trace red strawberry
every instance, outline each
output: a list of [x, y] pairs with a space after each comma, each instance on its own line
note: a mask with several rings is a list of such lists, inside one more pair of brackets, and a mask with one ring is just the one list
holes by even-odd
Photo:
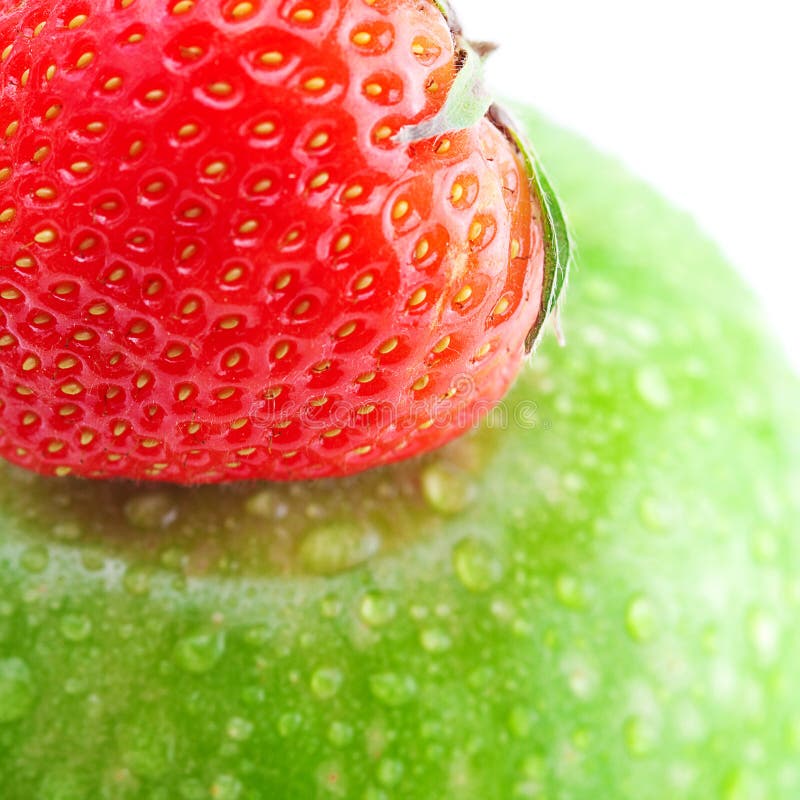
[[464, 55], [441, 10], [430, 0], [56, 0], [5, 3], [0, 20], [3, 94], [0, 107], [0, 354], [0, 455], [43, 473], [164, 480], [193, 483], [249, 478], [290, 479], [342, 475], [423, 452], [447, 442], [471, 425], [504, 394], [519, 368], [531, 327], [539, 328], [554, 291], [544, 256], [554, 232], [538, 183], [530, 183], [525, 159], [505, 128], [486, 117], [457, 131], [405, 144], [411, 125], [440, 120]]

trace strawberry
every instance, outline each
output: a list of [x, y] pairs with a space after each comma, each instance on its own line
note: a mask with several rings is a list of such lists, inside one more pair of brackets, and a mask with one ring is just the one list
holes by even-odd
[[558, 290], [552, 267], [558, 240], [550, 196], [510, 128], [482, 106], [467, 122], [452, 113], [482, 94], [464, 80], [475, 60], [441, 7], [426, 0], [193, 0], [30, 0], [4, 6], [0, 20], [2, 82], [0, 166], [0, 455], [42, 473], [197, 483], [249, 478], [296, 479], [347, 474], [431, 450], [472, 426], [508, 389]]

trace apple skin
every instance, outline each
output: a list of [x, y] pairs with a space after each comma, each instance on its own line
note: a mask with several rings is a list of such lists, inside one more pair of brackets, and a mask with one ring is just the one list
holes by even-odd
[[581, 140], [521, 112], [569, 212], [579, 255], [563, 307], [568, 347], [548, 336], [491, 424], [429, 458], [336, 482], [182, 489], [46, 480], [3, 466], [0, 481], [0, 783], [3, 800], [247, 800], [327, 798], [430, 800], [660, 800], [779, 800], [800, 797], [800, 630], [796, 622], [800, 608], [800, 391], [747, 291], [693, 223]]

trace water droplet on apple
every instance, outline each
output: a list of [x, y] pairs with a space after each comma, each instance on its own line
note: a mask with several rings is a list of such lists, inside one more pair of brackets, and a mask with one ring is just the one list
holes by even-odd
[[90, 636], [92, 629], [92, 621], [83, 615], [67, 614], [62, 619], [59, 627], [63, 637], [69, 641], [74, 642], [80, 642], [85, 640]]
[[640, 594], [630, 600], [626, 610], [625, 621], [626, 629], [633, 640], [642, 643], [649, 641], [653, 638], [656, 632], [656, 623], [654, 611], [650, 602], [647, 598]]
[[250, 720], [240, 717], [233, 717], [228, 720], [226, 727], [226, 733], [229, 739], [239, 742], [246, 741], [253, 734], [254, 726]]
[[34, 545], [25, 549], [20, 557], [20, 565], [27, 571], [35, 574], [43, 572], [47, 568], [50, 557], [48, 549], [42, 545]]
[[369, 678], [370, 691], [377, 700], [385, 705], [392, 707], [402, 706], [413, 700], [417, 693], [417, 685], [412, 677], [391, 672], [375, 674]]
[[423, 496], [430, 507], [435, 511], [446, 515], [455, 514], [465, 509], [471, 502], [475, 494], [474, 487], [468, 477], [464, 472], [449, 464], [438, 462], [425, 467], [421, 475], [421, 484]]
[[561, 603], [568, 608], [575, 610], [584, 608], [586, 600], [583, 588], [580, 582], [575, 576], [568, 574], [560, 574], [556, 580], [556, 596]]
[[293, 712], [289, 712], [282, 714], [278, 721], [278, 732], [281, 737], [287, 738], [296, 732], [300, 727], [302, 723], [302, 717], [299, 713]]
[[402, 779], [405, 770], [402, 762], [396, 759], [390, 758], [383, 758], [378, 766], [377, 773], [377, 777], [380, 784], [386, 787], [392, 787], [397, 785]]
[[126, 590], [133, 595], [138, 596], [146, 595], [150, 590], [152, 572], [150, 568], [139, 566], [133, 566], [128, 569], [123, 578], [123, 584]]
[[359, 603], [358, 611], [360, 619], [366, 624], [371, 627], [380, 627], [390, 622], [394, 617], [398, 606], [390, 595], [376, 590], [365, 593]]
[[239, 780], [231, 775], [224, 774], [216, 776], [210, 788], [209, 793], [212, 800], [238, 800], [242, 794], [243, 786]]
[[198, 674], [209, 672], [217, 663], [223, 655], [225, 648], [225, 638], [222, 633], [206, 632], [199, 632], [182, 638], [176, 643], [173, 653], [175, 661], [180, 668], [187, 672]]
[[345, 722], [339, 721], [332, 721], [328, 729], [327, 736], [329, 742], [336, 747], [344, 747], [353, 739], [354, 733], [352, 726]]
[[635, 377], [635, 383], [638, 394], [645, 403], [653, 409], [660, 410], [668, 408], [672, 403], [672, 393], [664, 375], [659, 369], [653, 366], [640, 368]]
[[446, 652], [451, 646], [451, 640], [449, 635], [443, 630], [439, 628], [429, 628], [423, 630], [420, 634], [420, 641], [423, 648], [430, 653], [439, 653]]
[[35, 691], [31, 672], [26, 662], [21, 659], [13, 657], [11, 658], [0, 659], [0, 724], [12, 722], [23, 718], [29, 713], [35, 698]]
[[310, 573], [321, 575], [331, 575], [340, 573], [358, 566], [371, 558], [379, 552], [381, 545], [381, 539], [377, 532], [352, 523], [340, 522], [313, 529], [305, 538], [301, 544], [298, 552], [299, 560]]
[[637, 716], [632, 716], [627, 719], [623, 726], [623, 733], [626, 746], [630, 754], [639, 757], [649, 754], [654, 748], [657, 742], [657, 732], [654, 725], [644, 718]]
[[314, 671], [311, 677], [310, 684], [313, 694], [320, 699], [329, 699], [335, 695], [339, 690], [343, 681], [343, 676], [340, 670], [333, 667], [321, 667]]
[[462, 584], [470, 591], [478, 593], [487, 592], [502, 579], [503, 570], [502, 565], [487, 543], [473, 537], [469, 537], [458, 542], [453, 551], [453, 562], [456, 574]]

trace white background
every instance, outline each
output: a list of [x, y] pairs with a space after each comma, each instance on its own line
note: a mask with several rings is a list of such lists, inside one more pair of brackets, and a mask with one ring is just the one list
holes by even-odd
[[613, 153], [684, 208], [692, 212], [759, 292], [772, 324], [800, 370], [800, 2], [796, 0], [672, 0], [668, 3], [634, 0], [452, 0], [469, 39], [494, 41], [501, 46], [488, 63], [489, 81], [497, 92], [529, 102], [557, 121], [587, 136], [603, 150]]

